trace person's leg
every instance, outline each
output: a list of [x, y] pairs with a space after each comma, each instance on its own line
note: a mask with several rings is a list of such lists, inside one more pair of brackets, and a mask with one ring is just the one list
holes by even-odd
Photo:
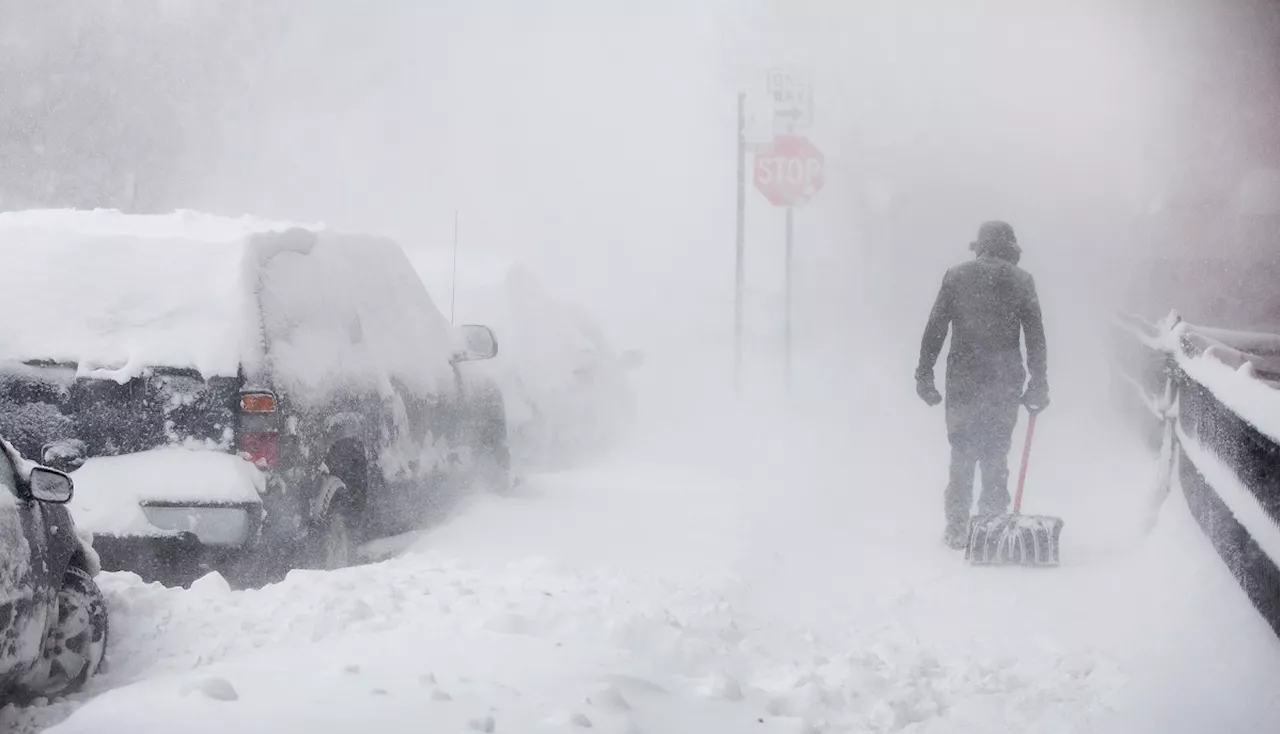
[[1012, 442], [1012, 435], [1017, 422], [1019, 405], [1016, 394], [995, 394], [984, 419], [979, 460], [981, 473], [982, 494], [979, 498], [979, 514], [1004, 514], [1009, 512], [1011, 499], [1008, 486], [1009, 472], [1008, 457]]
[[944, 498], [948, 535], [967, 532], [973, 495], [975, 469], [979, 459], [972, 406], [951, 404], [947, 407], [947, 424], [951, 453], [949, 479]]
[[948, 527], [967, 526], [969, 519], [973, 493], [975, 468], [979, 459], [969, 449], [961, 446], [953, 440], [951, 453], [950, 476], [945, 495], [945, 510]]

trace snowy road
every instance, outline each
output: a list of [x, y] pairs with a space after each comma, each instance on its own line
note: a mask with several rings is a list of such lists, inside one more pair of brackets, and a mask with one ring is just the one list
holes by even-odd
[[742, 732], [1261, 732], [1279, 718], [1280, 648], [1216, 558], [1175, 494], [1147, 542], [1136, 542], [1151, 467], [1129, 442], [1107, 432], [1084, 432], [1066, 408], [1045, 423], [1044, 442], [1073, 449], [1038, 453], [1028, 511], [1057, 511], [1065, 517], [1064, 566], [1055, 570], [971, 569], [939, 544], [941, 460], [916, 456], [912, 435], [937, 448], [938, 415], [896, 405], [901, 398], [866, 396], [802, 415], [766, 403], [701, 412], [691, 403], [687, 422], [644, 432], [617, 454], [573, 472], [534, 474], [521, 497], [482, 500], [397, 559], [334, 573], [297, 573], [278, 586], [232, 593], [215, 576], [186, 591], [146, 586], [123, 574], [103, 578], [113, 614], [113, 668], [89, 693], [71, 702], [0, 713], [0, 723], [18, 731], [87, 732], [208, 732], [491, 731]]

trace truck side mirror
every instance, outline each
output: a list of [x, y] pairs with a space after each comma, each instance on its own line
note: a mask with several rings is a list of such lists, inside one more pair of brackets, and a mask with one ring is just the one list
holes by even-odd
[[461, 347], [453, 354], [452, 362], [456, 362], [487, 360], [495, 357], [498, 352], [498, 342], [493, 332], [489, 327], [481, 325], [464, 325], [459, 328], [461, 339]]

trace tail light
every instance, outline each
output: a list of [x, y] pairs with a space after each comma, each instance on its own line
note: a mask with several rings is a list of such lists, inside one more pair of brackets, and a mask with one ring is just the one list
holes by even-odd
[[248, 460], [255, 464], [262, 463], [269, 467], [276, 466], [278, 439], [276, 432], [257, 432], [255, 433], [241, 433], [239, 439], [239, 450], [248, 455]]
[[259, 391], [240, 393], [240, 409], [241, 415], [238, 448], [252, 463], [272, 467], [276, 466], [278, 454], [278, 438], [276, 430], [276, 415], [277, 405], [275, 396], [272, 392]]
[[240, 406], [242, 411], [248, 413], [266, 413], [275, 412], [276, 408], [276, 400], [274, 394], [267, 392], [257, 392], [253, 393], [242, 393], [240, 397]]

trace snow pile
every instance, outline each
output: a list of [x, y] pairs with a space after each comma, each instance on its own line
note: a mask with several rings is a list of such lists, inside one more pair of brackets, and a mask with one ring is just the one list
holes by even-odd
[[126, 379], [152, 364], [195, 368], [206, 376], [234, 376], [246, 354], [257, 348], [252, 283], [247, 283], [243, 262], [246, 239], [256, 232], [285, 230], [291, 225], [251, 219], [227, 219], [188, 212], [159, 216], [140, 216], [102, 211], [31, 211], [0, 213], [0, 256], [5, 263], [5, 290], [10, 305], [27, 315], [0, 321], [0, 358], [11, 360], [41, 359], [78, 364], [81, 371]]
[[149, 501], [207, 503], [257, 503], [266, 483], [260, 471], [250, 463], [236, 456], [212, 451], [165, 448], [145, 452], [118, 456], [91, 458], [73, 474], [75, 489], [70, 508], [78, 527], [95, 533], [121, 536], [140, 535], [163, 535], [163, 531], [149, 523], [142, 509], [142, 503]]
[[530, 559], [499, 570], [474, 569], [454, 558], [430, 553], [331, 574], [296, 572], [276, 587], [233, 593], [219, 577], [207, 577], [188, 592], [143, 584], [130, 574], [105, 574], [100, 580], [110, 603], [115, 643], [110, 674], [93, 685], [102, 693], [51, 732], [104, 731], [159, 732], [182, 720], [184, 731], [222, 733], [240, 728], [339, 732], [362, 726], [380, 731], [560, 731], [591, 727], [614, 731], [686, 731], [699, 722], [713, 732], [743, 731], [802, 732], [808, 727], [841, 730], [942, 732], [1000, 722], [1014, 732], [1022, 726], [1067, 725], [1105, 697], [1119, 682], [1112, 668], [1096, 657], [1028, 655], [1024, 660], [940, 659], [901, 631], [890, 640], [826, 641], [800, 630], [772, 628], [735, 607], [731, 585], [724, 588], [673, 587], [661, 581], [611, 572], [572, 572]]

